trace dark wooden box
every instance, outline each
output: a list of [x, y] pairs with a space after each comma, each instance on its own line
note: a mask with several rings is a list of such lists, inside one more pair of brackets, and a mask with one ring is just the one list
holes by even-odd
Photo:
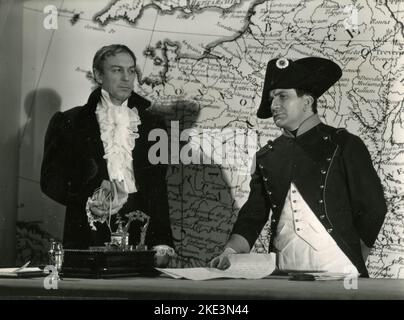
[[123, 277], [145, 275], [151, 276], [159, 274], [154, 268], [154, 250], [132, 251], [104, 250], [84, 250], [66, 249], [64, 252], [64, 260], [61, 272], [62, 277], [95, 278], [104, 278]]

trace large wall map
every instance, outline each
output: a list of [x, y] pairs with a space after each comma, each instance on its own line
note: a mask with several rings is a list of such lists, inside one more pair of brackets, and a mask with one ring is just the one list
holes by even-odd
[[[171, 161], [167, 176], [173, 230], [179, 255], [177, 266], [203, 266], [223, 248], [240, 208], [248, 197], [250, 158], [259, 147], [280, 134], [271, 120], [258, 120], [255, 115], [260, 99], [266, 63], [274, 57], [300, 58], [306, 56], [319, 56], [331, 59], [342, 67], [343, 75], [340, 82], [319, 99], [319, 113], [324, 122], [337, 127], [343, 127], [360, 136], [368, 147], [376, 169], [382, 181], [389, 209], [387, 217], [368, 262], [371, 277], [404, 278], [404, 195], [403, 191], [404, 157], [403, 99], [404, 91], [404, 2], [391, 0], [354, 1], [206, 0], [166, 0], [68, 1], [54, 1], [59, 13], [57, 30], [44, 30], [42, 26], [44, 1], [26, 1], [24, 8], [25, 33], [24, 45], [30, 51], [24, 52], [24, 93], [28, 94], [33, 90], [53, 90], [60, 98], [59, 110], [83, 104], [94, 84], [91, 77], [92, 56], [101, 45], [113, 43], [126, 43], [137, 56], [137, 91], [154, 102], [153, 109], [164, 115], [168, 121], [171, 143], [185, 129], [194, 129], [188, 138], [204, 162], [187, 164]], [[37, 160], [22, 166], [20, 194], [20, 202], [29, 203], [39, 176], [42, 130], [33, 135], [37, 142]], [[60, 217], [48, 198], [39, 196], [40, 200], [30, 205], [43, 208], [49, 219], [48, 227]], [[259, 252], [265, 251], [268, 245], [266, 226], [253, 249]], [[221, 145], [233, 146], [224, 161], [219, 149]], [[241, 133], [251, 138], [240, 143], [232, 132]], [[177, 159], [179, 150], [170, 149], [170, 159]], [[20, 217], [27, 217], [27, 205], [19, 209]], [[31, 108], [26, 117], [32, 120]], [[237, 161], [228, 161], [234, 154]], [[26, 152], [27, 142], [20, 152]], [[198, 141], [204, 131], [207, 135]]]

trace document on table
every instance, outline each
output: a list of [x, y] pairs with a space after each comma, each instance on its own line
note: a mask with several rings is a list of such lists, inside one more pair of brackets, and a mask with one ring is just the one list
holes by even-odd
[[250, 254], [229, 254], [230, 266], [227, 270], [221, 270], [214, 268], [205, 268], [201, 267], [193, 268], [155, 268], [165, 274], [177, 279], [183, 278], [193, 280], [206, 280], [218, 278], [231, 278], [254, 279], [260, 279], [270, 275], [275, 270], [276, 264], [276, 257], [275, 253], [265, 254], [248, 253]]
[[22, 268], [24, 269], [16, 268], [0, 268], [0, 277], [27, 277], [40, 276], [44, 275], [44, 271], [39, 268], [35, 267], [31, 267], [27, 268]]

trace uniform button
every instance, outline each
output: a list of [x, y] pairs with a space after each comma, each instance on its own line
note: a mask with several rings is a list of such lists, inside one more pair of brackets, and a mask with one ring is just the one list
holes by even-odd
[[295, 222], [299, 222], [299, 219], [295, 219]]
[[294, 210], [292, 211], [296, 213], [297, 211], [298, 210]]
[[294, 200], [291, 202], [295, 203], [298, 201]]
[[326, 170], [322, 169], [321, 171], [321, 175], [322, 173], [323, 175], [327, 173]]
[[71, 181], [68, 181], [67, 184], [70, 188], [71, 185]]
[[329, 157], [325, 160], [328, 162], [329, 162], [333, 159], [330, 157]]
[[272, 207], [275, 208], [277, 208], [277, 205], [274, 204]]
[[264, 176], [263, 179], [263, 181], [267, 182], [268, 180], [268, 178]]
[[327, 231], [329, 233], [330, 233], [334, 230], [332, 228], [328, 228]]
[[320, 219], [323, 220], [325, 217], [325, 215], [320, 215]]
[[324, 189], [324, 185], [320, 185], [320, 189]]
[[261, 164], [259, 164], [259, 168], [262, 169], [263, 169], [263, 165]]
[[271, 191], [267, 191], [268, 196], [269, 195], [272, 195], [272, 192]]
[[323, 140], [325, 141], [329, 139], [329, 137], [327, 136], [323, 136]]
[[322, 204], [324, 202], [321, 198], [318, 202], [320, 204]]
[[276, 219], [272, 219], [272, 223], [276, 223], [277, 220]]
[[297, 227], [296, 231], [300, 231], [302, 229], [298, 228]]
[[292, 190], [292, 193], [296, 193], [296, 190]]
[[272, 145], [268, 145], [268, 148], [271, 149], [273, 148]]

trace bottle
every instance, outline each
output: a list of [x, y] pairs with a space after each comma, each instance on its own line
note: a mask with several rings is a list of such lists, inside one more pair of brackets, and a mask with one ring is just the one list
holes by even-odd
[[51, 246], [49, 252], [49, 263], [54, 266], [58, 270], [56, 271], [61, 271], [61, 270], [63, 263], [63, 257], [64, 255], [63, 248], [62, 244], [56, 241], [52, 240], [51, 242]]

